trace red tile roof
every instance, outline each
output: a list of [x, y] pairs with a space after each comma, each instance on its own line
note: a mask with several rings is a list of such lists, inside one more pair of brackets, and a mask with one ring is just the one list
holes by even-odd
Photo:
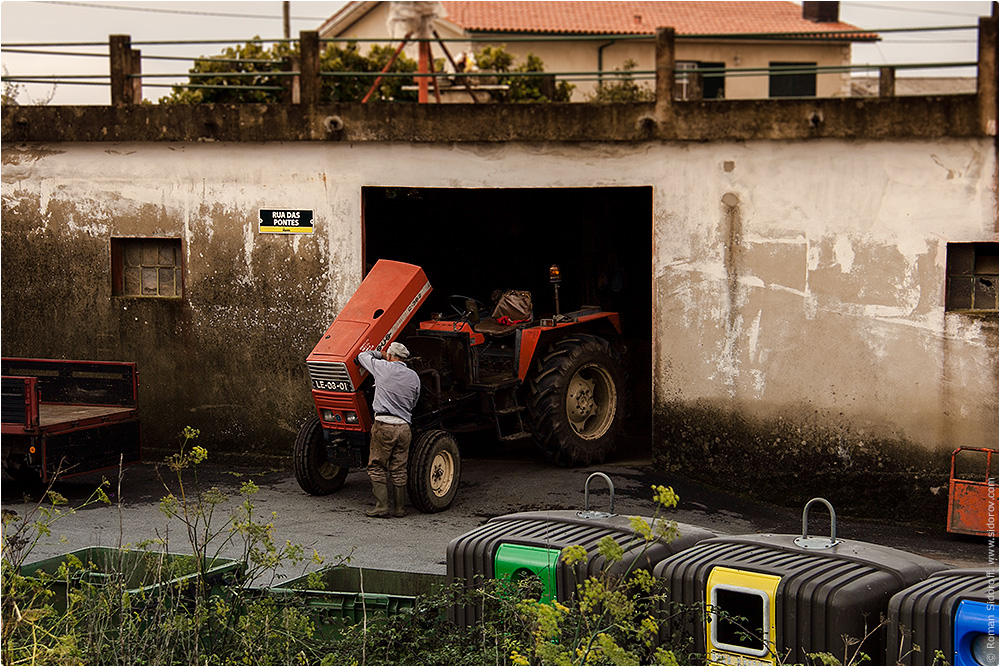
[[[830, 32], [860, 30], [855, 26], [844, 22], [818, 23], [802, 18], [802, 7], [791, 2], [765, 1], [649, 1], [641, 2], [599, 1], [455, 1], [445, 0], [443, 4], [449, 20], [471, 32], [556, 33], [587, 34], [654, 34], [657, 27], [674, 27], [678, 35], [767, 33], [794, 33], [812, 38], [826, 35]], [[873, 34], [841, 37], [841, 39], [868, 40], [878, 38]]]

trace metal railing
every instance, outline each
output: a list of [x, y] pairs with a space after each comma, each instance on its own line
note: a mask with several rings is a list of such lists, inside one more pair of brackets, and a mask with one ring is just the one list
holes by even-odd
[[[597, 89], [627, 82], [643, 88], [650, 94], [671, 89], [670, 98], [702, 99], [705, 83], [761, 76], [773, 80], [783, 77], [815, 77], [876, 72], [880, 79], [879, 96], [894, 96], [896, 72], [916, 70], [932, 71], [981, 67], [984, 52], [982, 20], [978, 26], [961, 26], [887, 29], [802, 33], [777, 32], [763, 33], [675, 35], [671, 29], [662, 29], [655, 35], [556, 35], [456, 38], [431, 40], [439, 43], [488, 44], [555, 42], [654, 42], [657, 46], [657, 69], [643, 69], [529, 72], [525, 71], [484, 72], [338, 71], [320, 70], [320, 51], [324, 45], [361, 44], [388, 44], [388, 39], [320, 39], [317, 32], [303, 32], [298, 39], [253, 39], [246, 43], [284, 45], [297, 56], [271, 59], [145, 54], [134, 47], [240, 45], [240, 40], [161, 40], [132, 42], [128, 36], [112, 36], [107, 43], [91, 42], [10, 43], [1, 46], [2, 53], [88, 59], [99, 58], [111, 61], [108, 73], [80, 74], [2, 74], [4, 87], [28, 84], [110, 86], [112, 105], [124, 106], [142, 101], [142, 88], [166, 88], [176, 90], [274, 93], [275, 101], [312, 104], [322, 102], [324, 86], [337, 86], [340, 79], [373, 81], [380, 76], [390, 81], [402, 80], [452, 82], [459, 76], [475, 88], [478, 81], [501, 79], [508, 83], [527, 78], [579, 84], [598, 83]], [[675, 63], [676, 41], [735, 40], [795, 41], [810, 40], [878, 41], [880, 34], [978, 30], [980, 59], [976, 61], [911, 63], [890, 65], [856, 64], [830, 65], [797, 64], [748, 67], [707, 65], [679, 66]], [[143, 72], [143, 63], [184, 62], [230, 66], [233, 71]], [[662, 31], [669, 30], [670, 39], [662, 39]], [[100, 52], [90, 51], [95, 47], [107, 47]], [[670, 50], [665, 58], [660, 54], [663, 49]]]

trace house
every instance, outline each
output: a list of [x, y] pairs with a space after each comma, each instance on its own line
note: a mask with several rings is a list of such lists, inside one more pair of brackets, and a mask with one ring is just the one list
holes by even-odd
[[[576, 84], [573, 101], [582, 101], [615, 70], [634, 62], [636, 72], [651, 72], [655, 64], [655, 35], [658, 27], [673, 27], [676, 32], [676, 64], [679, 69], [713, 68], [729, 70], [724, 77], [705, 75], [703, 98], [748, 99], [774, 97], [849, 97], [852, 41], [876, 41], [878, 36], [838, 20], [839, 2], [806, 2], [801, 6], [791, 2], [670, 2], [576, 1], [560, 2], [442, 1], [445, 17], [438, 20], [438, 33], [450, 51], [478, 50], [487, 44], [502, 45], [522, 63], [529, 52], [541, 58], [547, 71]], [[319, 28], [320, 38], [386, 39], [386, 43], [398, 42], [402, 36], [389, 34], [390, 2], [350, 1]], [[688, 95], [685, 78], [680, 76], [675, 95], [683, 99]], [[436, 57], [445, 57], [438, 44], [434, 45]], [[840, 68], [821, 74], [815, 68]], [[476, 42], [451, 42], [466, 37]]]

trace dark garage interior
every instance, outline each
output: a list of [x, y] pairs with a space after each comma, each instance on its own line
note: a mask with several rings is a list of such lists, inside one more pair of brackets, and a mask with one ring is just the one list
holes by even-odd
[[420, 265], [435, 289], [419, 318], [426, 319], [431, 312], [451, 313], [447, 296], [457, 294], [472, 297], [491, 307], [494, 290], [518, 289], [532, 292], [535, 318], [554, 313], [554, 290], [547, 273], [551, 264], [558, 264], [563, 275], [559, 293], [560, 309], [564, 313], [589, 304], [620, 313], [628, 353], [631, 399], [630, 434], [647, 433], [651, 399], [652, 263], [652, 187], [470, 189], [444, 188], [368, 187], [361, 189], [366, 266], [370, 268], [378, 259], [390, 259]]

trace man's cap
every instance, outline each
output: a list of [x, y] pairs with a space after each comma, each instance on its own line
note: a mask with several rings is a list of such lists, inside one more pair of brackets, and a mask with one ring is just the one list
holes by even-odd
[[387, 349], [388, 354], [401, 359], [407, 359], [411, 356], [409, 350], [402, 344], [398, 342], [392, 342]]

